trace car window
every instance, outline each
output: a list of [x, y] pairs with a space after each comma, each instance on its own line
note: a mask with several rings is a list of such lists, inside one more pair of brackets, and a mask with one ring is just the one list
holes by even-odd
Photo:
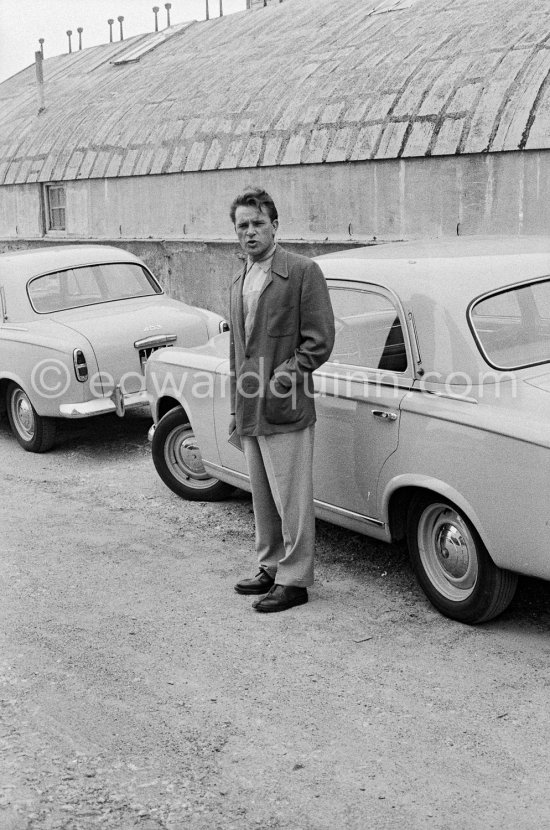
[[335, 344], [329, 360], [334, 363], [338, 363], [390, 371], [403, 372], [407, 367], [407, 358], [403, 333], [396, 307], [388, 297], [373, 291], [333, 287], [330, 292], [335, 318]]
[[495, 367], [508, 370], [515, 369], [550, 361], [550, 278], [527, 285], [519, 286], [482, 299], [473, 305], [470, 311], [470, 320], [479, 347], [486, 360]]
[[111, 301], [153, 295], [162, 291], [142, 267], [135, 263], [108, 263], [63, 270], [32, 279], [28, 285], [28, 292], [33, 308], [40, 313], [46, 313]]

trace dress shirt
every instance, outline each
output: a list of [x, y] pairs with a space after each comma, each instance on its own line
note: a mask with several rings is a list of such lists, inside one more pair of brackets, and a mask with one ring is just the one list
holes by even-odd
[[276, 246], [274, 245], [262, 259], [254, 261], [248, 258], [247, 265], [247, 270], [243, 284], [243, 311], [246, 341], [248, 339], [252, 330], [259, 298], [269, 274]]

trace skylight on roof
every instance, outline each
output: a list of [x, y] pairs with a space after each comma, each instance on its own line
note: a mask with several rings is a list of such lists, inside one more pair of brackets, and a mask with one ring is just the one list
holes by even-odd
[[138, 62], [141, 57], [153, 50], [172, 37], [180, 33], [196, 21], [188, 21], [174, 25], [160, 32], [148, 36], [137, 44], [131, 47], [117, 56], [111, 63], [116, 66], [131, 63]]

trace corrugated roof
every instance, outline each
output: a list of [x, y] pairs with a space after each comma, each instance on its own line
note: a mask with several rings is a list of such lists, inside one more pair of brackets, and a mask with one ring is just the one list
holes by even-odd
[[[550, 3], [546, 0], [344, 0], [287, 0], [283, 3], [174, 28], [164, 40], [153, 34], [45, 60], [44, 65], [46, 110], [39, 115], [34, 67], [0, 84], [0, 184], [250, 167], [549, 148], [550, 144]], [[112, 65], [125, 51], [136, 48], [141, 55], [137, 61]]]

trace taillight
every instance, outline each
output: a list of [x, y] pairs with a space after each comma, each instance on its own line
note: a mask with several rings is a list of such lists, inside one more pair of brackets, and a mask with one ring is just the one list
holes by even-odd
[[226, 332], [230, 330], [230, 325], [224, 320], [219, 323], [219, 329], [220, 333]]
[[85, 382], [88, 378], [88, 369], [85, 356], [81, 349], [75, 349], [73, 353], [73, 361], [76, 378], [79, 382]]

